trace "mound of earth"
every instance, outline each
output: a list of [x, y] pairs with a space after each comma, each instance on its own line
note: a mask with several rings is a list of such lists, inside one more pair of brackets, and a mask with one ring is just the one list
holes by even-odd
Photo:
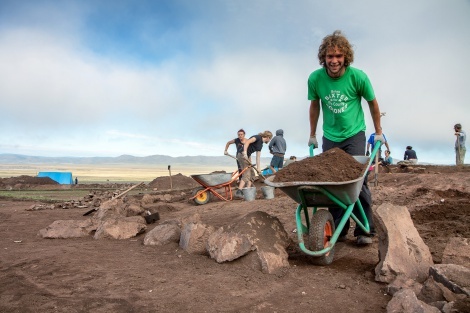
[[0, 178], [0, 186], [13, 186], [18, 184], [29, 185], [54, 185], [59, 183], [55, 181], [48, 177], [35, 177], [24, 175], [21, 176], [8, 178]]
[[149, 187], [159, 190], [182, 189], [188, 189], [200, 186], [195, 180], [190, 177], [185, 176], [180, 173], [176, 174], [178, 175], [166, 176], [158, 177], [149, 183]]
[[334, 148], [313, 157], [304, 159], [290, 164], [277, 172], [273, 180], [275, 182], [343, 182], [357, 179], [365, 172], [366, 165], [359, 162], [353, 157], [342, 150], [338, 148]]

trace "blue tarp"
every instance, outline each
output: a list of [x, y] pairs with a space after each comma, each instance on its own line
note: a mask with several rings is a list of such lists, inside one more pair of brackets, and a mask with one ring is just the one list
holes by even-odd
[[57, 182], [60, 184], [73, 184], [72, 172], [39, 172], [37, 176], [38, 177], [48, 177]]

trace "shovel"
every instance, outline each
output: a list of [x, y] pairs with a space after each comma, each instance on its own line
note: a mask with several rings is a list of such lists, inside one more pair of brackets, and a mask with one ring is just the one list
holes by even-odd
[[[248, 158], [245, 158], [245, 159], [250, 165], [258, 174], [263, 180], [263, 182], [266, 178], [251, 162]], [[236, 160], [238, 159], [232, 155], [228, 154], [226, 154], [226, 155], [235, 159]]]
[[[382, 143], [379, 139], [375, 144], [374, 148], [371, 154], [371, 159], [372, 159], [373, 158], [375, 159], [374, 174], [374, 186], [378, 186], [378, 171], [379, 165], [378, 163], [379, 159], [379, 155], [378, 153], [381, 147]], [[370, 161], [368, 166], [370, 167], [372, 163], [372, 160], [371, 160]]]

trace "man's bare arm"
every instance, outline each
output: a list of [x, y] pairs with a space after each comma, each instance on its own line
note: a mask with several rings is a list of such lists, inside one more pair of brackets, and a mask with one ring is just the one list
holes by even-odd
[[316, 136], [316, 131], [320, 113], [320, 104], [319, 100], [312, 100], [310, 106], [309, 112], [310, 130], [310, 137], [312, 137]]

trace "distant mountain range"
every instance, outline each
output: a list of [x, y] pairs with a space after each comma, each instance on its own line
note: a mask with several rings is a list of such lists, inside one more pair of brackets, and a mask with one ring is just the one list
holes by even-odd
[[[0, 164], [87, 164], [96, 165], [117, 164], [170, 165], [177, 164], [207, 166], [233, 166], [235, 161], [233, 158], [226, 156], [193, 156], [173, 157], [165, 155], [154, 155], [143, 157], [138, 157], [130, 155], [123, 155], [116, 157], [51, 157], [33, 156], [14, 154], [0, 154]], [[270, 165], [271, 157], [261, 157], [261, 164], [264, 166]], [[419, 165], [429, 165], [432, 163], [420, 162]], [[393, 159], [393, 164], [396, 164], [401, 159]], [[252, 157], [253, 162], [256, 160]]]
[[[154, 155], [143, 157], [138, 157], [130, 155], [123, 155], [116, 157], [53, 157], [31, 156], [15, 154], [0, 154], [0, 164], [91, 164], [95, 165], [112, 164], [145, 164], [164, 165], [183, 164], [192, 165], [225, 166], [233, 166], [235, 161], [233, 158], [226, 156], [193, 156], [173, 157], [165, 155]], [[265, 165], [270, 163], [271, 157], [261, 157], [261, 163]]]

